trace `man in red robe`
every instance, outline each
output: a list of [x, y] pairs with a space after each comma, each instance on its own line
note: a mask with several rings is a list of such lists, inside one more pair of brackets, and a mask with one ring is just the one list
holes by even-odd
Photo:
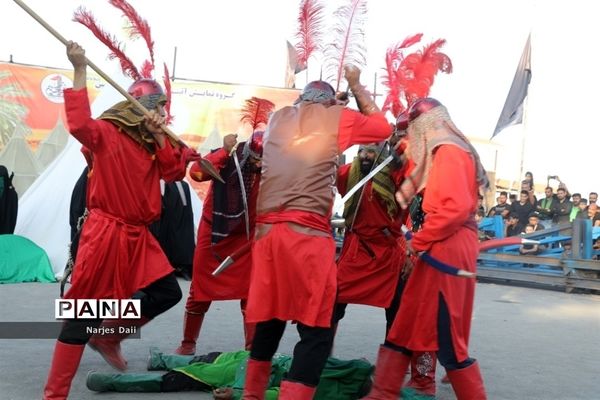
[[[414, 234], [408, 250], [414, 253], [426, 252], [433, 258], [472, 273], [476, 272], [478, 251], [477, 227], [474, 220], [480, 186], [488, 187], [486, 174], [475, 149], [452, 122], [445, 107], [436, 99], [424, 98], [416, 101], [410, 108], [408, 121], [409, 151], [415, 167], [395, 196], [404, 209], [416, 193], [425, 188], [422, 208], [425, 215], [422, 229]], [[478, 364], [467, 352], [476, 280], [443, 272], [419, 259], [407, 282], [399, 311], [385, 343], [380, 348], [373, 387], [367, 399], [396, 399], [402, 387], [406, 371], [414, 351], [436, 351], [439, 361], [445, 368], [458, 400], [484, 400], [486, 395]]]
[[[386, 334], [391, 326], [397, 309], [400, 274], [405, 262], [405, 240], [401, 230], [402, 211], [395, 201], [394, 194], [403, 178], [406, 167], [398, 159], [382, 169], [346, 202], [343, 215], [346, 223], [344, 242], [337, 264], [338, 297], [334, 317], [335, 324], [342, 319], [348, 303], [369, 305], [386, 309]], [[339, 167], [337, 184], [338, 190], [342, 196], [360, 180], [370, 172], [378, 156], [380, 149], [375, 145], [360, 146], [358, 154], [352, 163]], [[379, 162], [386, 158], [389, 152], [384, 150], [379, 157]]]
[[294, 360], [287, 378], [281, 385], [279, 399], [312, 399], [333, 340], [332, 315], [336, 294], [335, 243], [331, 234], [330, 221], [335, 191], [337, 161], [339, 154], [353, 144], [364, 144], [382, 140], [391, 134], [391, 127], [359, 81], [359, 71], [354, 68], [346, 68], [346, 78], [363, 114], [346, 108], [335, 99], [335, 90], [323, 81], [310, 82], [304, 89], [294, 106], [285, 107], [272, 115], [265, 136], [262, 175], [257, 207], [257, 231], [253, 249], [253, 263], [246, 315], [247, 321], [257, 323], [247, 371], [244, 399], [262, 399], [269, 379], [271, 359], [277, 348], [286, 326], [286, 321], [296, 321], [301, 340], [294, 349]]
[[[401, 276], [406, 259], [406, 243], [401, 227], [406, 215], [395, 200], [394, 194], [406, 175], [410, 165], [406, 159], [402, 161], [399, 154], [394, 151], [398, 158], [376, 174], [363, 188], [364, 192], [358, 191], [346, 202], [343, 215], [346, 222], [346, 231], [342, 251], [337, 261], [338, 271], [338, 296], [334, 313], [334, 322], [336, 326], [343, 317], [348, 304], [362, 304], [385, 309], [386, 325], [386, 337], [397, 313], [401, 300], [406, 276]], [[380, 149], [374, 145], [360, 146], [358, 154], [352, 163], [342, 166], [338, 173], [338, 190], [342, 196], [360, 180], [370, 172], [377, 158], [381, 161], [390, 153], [385, 151], [378, 156]], [[411, 363], [411, 380], [407, 386], [417, 391], [418, 395], [435, 396], [435, 354], [430, 352], [415, 354]]]
[[[181, 152], [166, 138], [160, 126], [163, 122], [165, 96], [157, 82], [146, 79], [136, 81], [128, 91], [151, 111], [151, 117], [144, 117], [127, 101], [119, 103], [103, 113], [98, 119], [92, 119], [86, 86], [86, 64], [85, 51], [76, 43], [68, 42], [67, 55], [74, 68], [73, 89], [64, 90], [65, 106], [70, 133], [92, 154], [93, 162], [89, 175], [87, 194], [88, 217], [83, 227], [70, 290], [64, 296], [69, 299], [130, 299], [134, 293], [141, 298], [141, 318], [126, 325], [139, 327], [177, 303], [182, 295], [171, 266], [156, 240], [148, 230], [148, 225], [159, 218], [161, 209], [160, 179], [175, 181], [183, 178], [187, 161], [198, 160], [199, 156], [192, 151]], [[66, 399], [85, 346], [87, 342], [116, 368], [125, 369], [126, 363], [120, 352], [120, 343], [127, 335], [118, 333], [119, 320], [107, 320], [106, 327], [114, 329], [117, 333], [104, 339], [95, 336], [90, 340], [93, 331], [99, 327], [101, 320], [75, 320], [66, 320], [57, 341], [51, 367], [43, 395], [46, 400]]]
[[[256, 206], [260, 177], [263, 131], [255, 131], [249, 141], [240, 143], [234, 154], [230, 154], [237, 141], [235, 133], [224, 137], [222, 148], [205, 156], [220, 173], [225, 182], [212, 181], [204, 204], [202, 217], [198, 232], [198, 241], [194, 255], [192, 284], [186, 306], [184, 320], [184, 336], [180, 346], [176, 350], [177, 354], [189, 355], [195, 353], [196, 344], [205, 314], [214, 300], [226, 300], [241, 299], [242, 314], [245, 314], [252, 261], [251, 251], [241, 254], [229, 268], [215, 277], [211, 274], [228, 255], [245, 246], [254, 235], [256, 215]], [[245, 227], [245, 219], [240, 180], [233, 157], [238, 157], [247, 199], [249, 227]], [[193, 163], [190, 172], [191, 177], [198, 181], [204, 181], [211, 177], [202, 173], [199, 164]], [[246, 349], [250, 348], [255, 325], [244, 322], [245, 342]], [[246, 228], [250, 234], [248, 238]]]

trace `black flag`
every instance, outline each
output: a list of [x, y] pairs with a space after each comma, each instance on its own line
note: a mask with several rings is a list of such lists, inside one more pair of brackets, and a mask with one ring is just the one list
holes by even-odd
[[531, 78], [531, 54], [530, 35], [529, 35], [520, 60], [511, 86], [506, 100], [498, 121], [493, 134], [492, 138], [505, 128], [512, 125], [522, 123], [523, 117], [523, 104], [528, 92], [528, 88]]

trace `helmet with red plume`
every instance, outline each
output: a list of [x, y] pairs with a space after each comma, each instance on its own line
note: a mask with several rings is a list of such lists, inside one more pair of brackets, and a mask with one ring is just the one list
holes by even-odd
[[165, 93], [159, 83], [152, 79], [140, 79], [133, 83], [128, 89], [128, 93], [137, 99], [143, 96], [148, 95], [152, 95], [157, 94], [162, 95]]
[[422, 98], [415, 101], [410, 107], [408, 111], [408, 121], [409, 123], [413, 121], [421, 115], [428, 112], [433, 109], [437, 107], [442, 106], [442, 103], [435, 99], [427, 97], [428, 98]]
[[328, 83], [324, 81], [312, 81], [305, 86], [299, 97], [296, 101], [295, 104], [305, 101], [324, 103], [330, 103], [335, 101], [335, 97], [336, 93], [334, 88]]
[[128, 92], [148, 109], [153, 110], [160, 106], [164, 106], [167, 102], [167, 98], [160, 84], [152, 79], [144, 78], [136, 81], [128, 88]]
[[249, 141], [249, 145], [250, 155], [256, 159], [261, 159], [263, 152], [263, 145], [264, 131], [254, 131]]

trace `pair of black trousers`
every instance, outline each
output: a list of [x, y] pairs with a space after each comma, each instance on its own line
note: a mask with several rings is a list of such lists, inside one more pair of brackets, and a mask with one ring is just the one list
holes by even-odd
[[[154, 282], [147, 287], [135, 293], [132, 297], [140, 300], [142, 316], [148, 319], [152, 319], [158, 315], [166, 311], [178, 303], [182, 297], [182, 293], [174, 273], [172, 273]], [[103, 320], [98, 319], [74, 319], [65, 321], [60, 334], [58, 340], [64, 343], [73, 344], [86, 344], [92, 335], [94, 330], [100, 326]]]

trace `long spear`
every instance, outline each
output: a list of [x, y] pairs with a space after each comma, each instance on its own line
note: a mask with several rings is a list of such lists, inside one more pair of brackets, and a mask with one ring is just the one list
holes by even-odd
[[[91, 61], [86, 57], [86, 64], [135, 106], [140, 111], [147, 117], [151, 117], [149, 110], [136, 99], [132, 96], [116, 82]], [[21, 0], [13, 0], [19, 6], [39, 23], [56, 38], [66, 46], [68, 42], [64, 37]], [[200, 163], [203, 169], [216, 179], [223, 181], [220, 175], [208, 160], [202, 159], [201, 158]], [[169, 137], [175, 141], [182, 147], [189, 147], [169, 128], [165, 124], [161, 124], [160, 127]]]

